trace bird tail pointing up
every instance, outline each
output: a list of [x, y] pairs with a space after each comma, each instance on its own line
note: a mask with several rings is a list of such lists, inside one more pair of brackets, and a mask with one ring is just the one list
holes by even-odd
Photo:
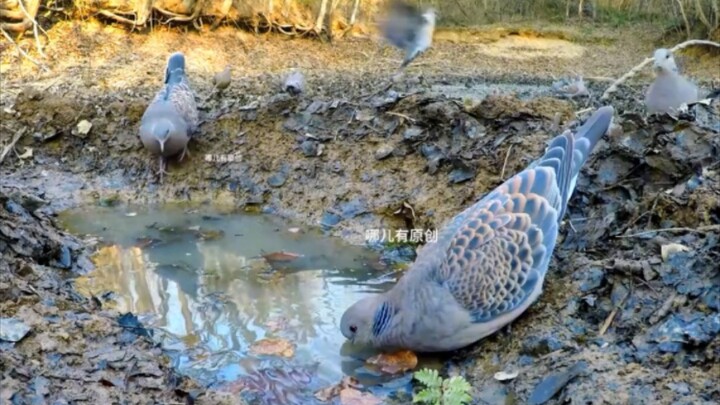
[[604, 136], [612, 122], [614, 111], [610, 105], [597, 110], [574, 134], [568, 131], [554, 138], [548, 147], [545, 154], [537, 163], [536, 167], [550, 167], [555, 171], [558, 188], [562, 196], [561, 205], [558, 220], [563, 218], [567, 204], [575, 188], [579, 172], [597, 143]]

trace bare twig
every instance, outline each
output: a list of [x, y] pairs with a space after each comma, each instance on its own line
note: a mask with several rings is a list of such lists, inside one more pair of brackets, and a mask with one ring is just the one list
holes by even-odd
[[700, 1], [701, 0], [696, 0], [695, 2], [696, 14], [698, 18], [706, 27], [709, 33], [710, 32], [714, 29], [714, 28], [708, 19], [703, 10], [703, 7]]
[[626, 235], [619, 235], [615, 238], [629, 238], [643, 236], [661, 232], [679, 232], [698, 233], [702, 233], [702, 234], [715, 231], [720, 231], [720, 225], [708, 225], [695, 228], [681, 227], [663, 228], [635, 233]]
[[13, 44], [24, 57], [39, 67], [46, 71], [50, 70], [43, 64], [39, 62], [27, 54], [12, 38], [4, 29], [0, 28], [0, 30], [5, 38]]
[[322, 31], [324, 24], [325, 17], [327, 12], [327, 0], [321, 0], [320, 10], [319, 11], [317, 19], [313, 28], [314, 32], [318, 34]]
[[686, 31], [687, 38], [690, 38], [691, 34], [690, 29], [690, 25], [684, 8], [682, 2], [682, 0], [676, 0], [682, 17], [683, 19]]
[[[36, 43], [37, 50], [44, 59], [47, 56], [43, 52], [39, 37], [38, 30], [39, 25], [36, 20], [35, 17], [39, 8], [39, 0], [34, 0], [36, 1], [31, 8], [32, 8], [34, 13], [32, 16], [25, 7], [22, 0], [18, 0], [18, 4], [20, 8], [25, 15], [27, 20], [31, 22], [33, 26], [33, 31]], [[47, 34], [43, 29], [43, 31], [47, 36]]]
[[599, 335], [601, 336], [605, 334], [611, 325], [619, 310], [621, 310], [631, 293], [631, 289], [630, 288], [621, 301], [615, 306], [602, 325], [599, 331]]
[[[633, 68], [610, 85], [605, 91], [601, 97], [601, 100], [606, 100], [613, 92], [617, 91], [619, 85], [636, 75], [640, 70], [653, 61], [653, 58], [646, 58], [643, 62]], [[689, 40], [679, 44], [670, 49], [671, 52], [675, 52], [686, 47], [696, 45], [706, 45], [720, 47], [720, 43], [706, 40]]]
[[512, 150], [513, 145], [512, 143], [509, 147], [505, 157], [504, 162], [501, 173], [500, 178], [501, 181], [505, 180], [504, 179], [504, 175], [509, 157]]
[[10, 143], [5, 147], [3, 151], [0, 155], [0, 163], [1, 165], [5, 158], [14, 147], [19, 140], [25, 132], [26, 132], [24, 128], [18, 132], [14, 137]]
[[401, 113], [391, 111], [387, 111], [386, 114], [389, 115], [396, 116], [407, 120], [415, 124], [416, 120], [409, 116]]
[[650, 325], [655, 325], [658, 321], [666, 316], [672, 308], [674, 302], [677, 296], [677, 294], [674, 290], [669, 297], [665, 300], [661, 306], [649, 319]]
[[349, 24], [351, 27], [355, 25], [358, 11], [360, 3], [360, 0], [354, 0], [353, 10], [352, 11]]

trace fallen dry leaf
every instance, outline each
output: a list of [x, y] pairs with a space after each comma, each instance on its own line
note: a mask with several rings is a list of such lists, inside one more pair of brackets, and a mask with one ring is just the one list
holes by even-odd
[[293, 357], [295, 348], [293, 344], [287, 340], [276, 338], [267, 338], [255, 342], [250, 349], [253, 354], [258, 355], [269, 355], [287, 357]]
[[352, 388], [346, 388], [340, 391], [340, 401], [341, 405], [378, 405], [382, 403], [380, 399], [369, 393], [364, 393], [356, 389]]
[[393, 353], [382, 353], [368, 359], [366, 363], [376, 367], [381, 371], [388, 374], [395, 374], [414, 369], [417, 366], [418, 362], [417, 356], [411, 351], [404, 350]]
[[303, 256], [302, 255], [294, 253], [281, 251], [277, 252], [266, 253], [262, 255], [267, 261], [272, 262], [287, 262], [295, 260]]
[[316, 392], [314, 395], [317, 399], [323, 402], [327, 402], [340, 395], [342, 391], [348, 388], [359, 388], [360, 386], [359, 382], [353, 377], [345, 376], [339, 383], [322, 389]]

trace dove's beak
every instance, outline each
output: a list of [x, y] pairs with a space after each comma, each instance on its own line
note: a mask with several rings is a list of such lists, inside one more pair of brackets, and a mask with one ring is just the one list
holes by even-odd
[[165, 141], [164, 139], [162, 140], [158, 140], [160, 145], [161, 153], [164, 153], [164, 145]]

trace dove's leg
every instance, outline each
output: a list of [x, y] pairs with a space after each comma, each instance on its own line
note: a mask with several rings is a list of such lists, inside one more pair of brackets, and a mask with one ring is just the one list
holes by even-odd
[[405, 68], [414, 60], [419, 56], [421, 52], [415, 49], [406, 54], [406, 56], [403, 62], [400, 67], [401, 70]]
[[183, 148], [181, 155], [178, 160], [179, 162], [182, 161], [186, 154], [189, 156], [190, 156], [190, 154], [187, 145]]
[[159, 171], [160, 181], [162, 184], [164, 176], [168, 172], [165, 170], [166, 164], [165, 158], [162, 156], [161, 156], [159, 158]]

